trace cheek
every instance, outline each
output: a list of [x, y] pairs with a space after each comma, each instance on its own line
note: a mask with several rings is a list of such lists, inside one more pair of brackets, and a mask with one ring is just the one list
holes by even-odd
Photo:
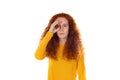
[[59, 35], [59, 31], [56, 32], [57, 36]]
[[69, 32], [69, 27], [68, 30], [67, 28], [65, 32], [68, 34]]

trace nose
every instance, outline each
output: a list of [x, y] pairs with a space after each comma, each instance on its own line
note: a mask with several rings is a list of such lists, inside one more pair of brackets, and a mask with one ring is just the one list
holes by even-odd
[[60, 31], [62, 32], [64, 30], [62, 26], [60, 26]]

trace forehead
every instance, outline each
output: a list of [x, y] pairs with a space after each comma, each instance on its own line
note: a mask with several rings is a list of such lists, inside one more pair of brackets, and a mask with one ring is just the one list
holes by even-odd
[[62, 17], [59, 17], [55, 20], [58, 21], [61, 23], [68, 23], [68, 20], [66, 18]]

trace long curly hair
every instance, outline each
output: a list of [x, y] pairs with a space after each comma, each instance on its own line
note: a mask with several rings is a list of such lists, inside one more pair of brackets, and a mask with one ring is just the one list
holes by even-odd
[[[75, 21], [72, 16], [66, 13], [59, 13], [54, 15], [53, 15], [49, 21], [49, 22], [43, 33], [41, 37], [41, 41], [43, 39], [46, 34], [49, 30], [50, 29], [50, 25], [59, 17], [63, 17], [67, 19], [68, 21], [69, 27], [69, 31], [66, 43], [65, 44], [63, 52], [63, 57], [64, 57], [69, 60], [73, 59], [77, 59], [78, 56], [81, 51], [80, 51], [82, 46], [82, 42], [81, 40], [79, 31], [75, 22]], [[57, 59], [57, 57], [56, 53], [58, 49], [59, 45], [59, 39], [56, 33], [54, 33], [53, 36], [49, 42], [46, 48], [47, 56], [50, 58]]]

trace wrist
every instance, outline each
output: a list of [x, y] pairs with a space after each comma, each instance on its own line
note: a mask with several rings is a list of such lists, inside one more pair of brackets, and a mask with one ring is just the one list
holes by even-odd
[[48, 31], [53, 33], [53, 31], [51, 30]]
[[53, 31], [51, 30], [47, 31], [53, 33]]

